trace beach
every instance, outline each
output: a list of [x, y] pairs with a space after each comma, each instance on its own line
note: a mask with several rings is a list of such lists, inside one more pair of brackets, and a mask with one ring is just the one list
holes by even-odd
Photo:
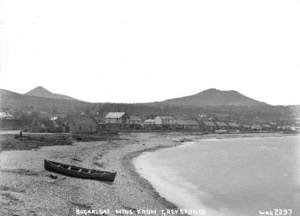
[[[78, 215], [153, 215], [155, 210], [157, 215], [161, 215], [161, 210], [172, 209], [176, 209], [176, 206], [162, 197], [156, 192], [148, 181], [141, 177], [137, 173], [131, 161], [134, 158], [145, 151], [153, 151], [157, 149], [180, 145], [187, 141], [197, 138], [255, 136], [272, 136], [272, 134], [216, 135], [207, 135], [201, 136], [197, 134], [187, 133], [130, 133], [126, 134], [120, 134], [120, 140], [115, 140], [88, 142], [77, 142], [72, 145], [64, 146], [49, 146], [31, 150], [24, 150], [4, 151], [0, 153], [0, 215], [46, 215], [44, 216]], [[50, 178], [50, 173], [44, 169], [43, 164], [45, 158], [69, 164], [97, 169], [103, 169], [117, 172], [117, 176], [115, 180], [112, 184], [98, 181], [73, 178], [57, 174], [57, 179]]]
[[[4, 151], [0, 153], [0, 215], [78, 215], [75, 210], [109, 210], [108, 215], [144, 215], [137, 212], [141, 209], [158, 210], [168, 208], [175, 208], [175, 206], [160, 197], [145, 180], [141, 179], [135, 172], [131, 162], [131, 158], [144, 151], [161, 147], [173, 146], [177, 144], [171, 139], [176, 138], [180, 139], [183, 136], [179, 134], [165, 135], [147, 133], [143, 134], [134, 133], [121, 135], [121, 140], [109, 141], [83, 142], [78, 142], [70, 146], [54, 146], [44, 147], [40, 149], [17, 151]], [[46, 171], [43, 166], [43, 162], [44, 158], [90, 168], [110, 170], [118, 172], [114, 183], [111, 184], [98, 181], [78, 179], [56, 174], [59, 178], [55, 179], [50, 178], [50, 172]], [[97, 214], [88, 214], [91, 215], [101, 215], [102, 211], [98, 211]]]

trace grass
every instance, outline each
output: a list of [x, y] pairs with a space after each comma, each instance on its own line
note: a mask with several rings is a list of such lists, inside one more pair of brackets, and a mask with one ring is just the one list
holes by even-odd
[[72, 139], [70, 135], [64, 134], [27, 134], [22, 136], [10, 134], [3, 134], [5, 135], [0, 135], [0, 151], [9, 150], [29, 150], [38, 148], [43, 146], [62, 145], [71, 145], [72, 143]]
[[27, 150], [36, 149], [44, 146], [65, 145], [71, 145], [75, 141], [83, 141], [81, 142], [95, 141], [116, 140], [120, 139], [118, 135], [108, 134], [63, 134], [59, 133], [45, 134], [39, 133], [37, 134], [31, 133], [29, 134], [23, 134], [23, 136], [16, 135], [12, 134], [4, 134], [0, 135], [0, 151], [15, 150]]

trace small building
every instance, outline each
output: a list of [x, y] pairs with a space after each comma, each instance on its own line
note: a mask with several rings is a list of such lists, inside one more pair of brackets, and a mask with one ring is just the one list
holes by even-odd
[[171, 129], [169, 128], [174, 128], [176, 125], [176, 119], [175, 119], [171, 116], [157, 116], [154, 118], [155, 124], [156, 126], [162, 128]]
[[97, 126], [97, 131], [99, 132], [103, 131], [107, 129], [106, 126], [104, 119], [98, 118], [95, 119], [97, 123], [98, 128]]
[[208, 117], [207, 116], [206, 114], [198, 114], [198, 116], [200, 119], [204, 119]]
[[96, 121], [90, 117], [86, 115], [73, 115], [75, 116], [70, 116], [67, 121], [67, 125], [70, 133], [95, 133], [97, 132], [97, 128], [98, 126]]
[[144, 129], [148, 130], [152, 130], [156, 128], [155, 120], [153, 119], [146, 119], [143, 124]]
[[265, 124], [262, 126], [263, 130], [268, 131], [270, 131], [272, 129], [271, 126], [272, 125], [266, 124]]
[[228, 126], [233, 129], [238, 129], [240, 126], [241, 125], [235, 122], [230, 122], [229, 121]]
[[47, 121], [45, 121], [46, 124], [47, 132], [57, 133], [65, 131], [64, 130], [64, 120], [56, 116], [52, 117], [51, 118], [51, 119]]
[[13, 115], [7, 112], [0, 112], [0, 120], [4, 119], [7, 120], [12, 120], [13, 119]]
[[196, 120], [192, 119], [181, 119], [176, 121], [176, 128], [179, 129], [195, 130], [200, 129], [199, 124]]
[[239, 133], [241, 128], [240, 126], [241, 125], [235, 122], [229, 122], [228, 124], [228, 128], [229, 132], [234, 133]]
[[228, 126], [225, 122], [217, 121], [216, 124], [217, 129], [227, 129]]
[[140, 117], [132, 115], [133, 116], [130, 116], [128, 121], [129, 125], [141, 125], [142, 121]]
[[245, 131], [250, 131], [251, 129], [251, 125], [245, 124], [244, 123], [241, 127], [242, 130]]
[[108, 124], [127, 124], [129, 119], [129, 116], [124, 112], [109, 112], [105, 117], [105, 123]]
[[67, 116], [67, 114], [62, 113], [59, 113], [51, 115], [49, 119], [52, 121], [54, 120], [61, 119], [65, 119]]
[[283, 126], [279, 126], [279, 130], [284, 131], [296, 131], [296, 128], [292, 126], [288, 125], [281, 125]]
[[209, 132], [210, 132], [214, 131], [216, 128], [216, 126], [214, 122], [212, 121], [203, 121], [201, 125], [203, 130]]
[[257, 124], [253, 124], [252, 126], [251, 124], [251, 130], [256, 131], [261, 131], [262, 130], [262, 126]]
[[141, 127], [142, 121], [140, 117], [132, 115], [132, 116], [129, 117], [128, 122], [130, 128], [133, 129], [140, 129]]
[[215, 130], [215, 133], [220, 134], [224, 134], [228, 133], [228, 130], [223, 129], [222, 129]]
[[228, 125], [229, 129], [236, 131], [236, 132], [239, 131], [240, 127], [240, 124], [239, 124], [235, 122], [229, 122]]

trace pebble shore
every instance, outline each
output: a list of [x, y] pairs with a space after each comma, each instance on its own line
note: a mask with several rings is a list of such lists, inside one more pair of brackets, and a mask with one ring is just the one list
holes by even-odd
[[[145, 151], [153, 151], [159, 148], [171, 147], [185, 143], [194, 139], [207, 138], [218, 138], [248, 136], [274, 136], [274, 134], [250, 134], [206, 135], [179, 133], [129, 133], [120, 135], [120, 140], [101, 141], [89, 142], [77, 142], [72, 145], [56, 146], [49, 146], [31, 150], [22, 150], [4, 151], [0, 152], [0, 215], [11, 216], [58, 216], [97, 215], [163, 215], [161, 210], [176, 210], [177, 207], [163, 198], [154, 190], [149, 182], [138, 175], [132, 163], [132, 159]], [[73, 178], [49, 172], [44, 169], [43, 164], [45, 158], [52, 160], [84, 167], [96, 169], [101, 169], [117, 172], [117, 177], [113, 183], [107, 183], [98, 181]], [[51, 174], [57, 176], [57, 178], [51, 178]]]
[[[136, 172], [130, 160], [144, 151], [165, 147], [170, 147], [180, 144], [173, 139], [181, 140], [184, 136], [182, 134], [136, 133], [131, 134], [121, 134], [121, 140], [88, 142], [79, 142], [69, 146], [54, 146], [44, 147], [40, 149], [17, 151], [4, 151], [0, 153], [0, 215], [14, 216], [19, 215], [53, 216], [74, 215], [161, 215], [161, 210], [166, 209], [176, 209], [176, 206], [168, 202], [157, 193], [146, 180], [141, 178]], [[43, 162], [44, 158], [74, 165], [97, 169], [103, 169], [117, 172], [117, 176], [113, 184], [97, 181], [74, 178], [56, 174], [56, 180], [50, 177], [51, 173], [45, 170], [43, 166]]]

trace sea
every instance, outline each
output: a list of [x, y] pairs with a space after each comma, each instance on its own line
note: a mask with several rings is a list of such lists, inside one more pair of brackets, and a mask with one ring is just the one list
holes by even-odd
[[224, 216], [288, 215], [300, 216], [300, 136], [292, 136], [262, 137], [252, 137], [209, 139], [201, 139], [192, 141], [179, 146], [159, 150], [152, 152], [146, 152], [134, 159], [133, 163], [138, 173], [152, 184], [155, 190], [163, 197], [185, 211], [189, 210], [189, 215]]

